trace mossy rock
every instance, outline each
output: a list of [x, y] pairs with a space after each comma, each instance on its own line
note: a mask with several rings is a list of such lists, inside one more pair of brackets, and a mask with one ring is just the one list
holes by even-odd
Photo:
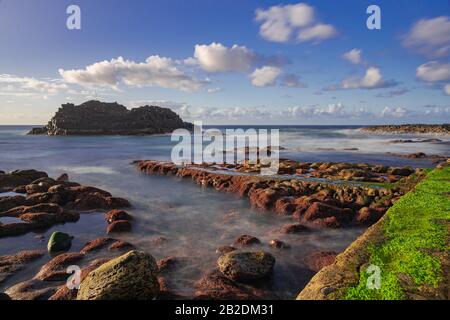
[[225, 254], [218, 258], [218, 263], [219, 269], [224, 275], [233, 280], [247, 282], [267, 277], [271, 275], [275, 264], [275, 258], [269, 253], [262, 251], [234, 251]]
[[158, 268], [155, 259], [149, 254], [139, 251], [133, 250], [102, 265], [98, 268], [88, 274], [81, 284], [77, 296], [77, 300], [149, 300], [153, 299], [158, 295], [160, 288], [157, 280]]
[[72, 244], [72, 241], [73, 237], [65, 233], [64, 233], [57, 231], [53, 232], [48, 242], [47, 248], [49, 253], [53, 254], [54, 253], [60, 252], [64, 252], [69, 250]]

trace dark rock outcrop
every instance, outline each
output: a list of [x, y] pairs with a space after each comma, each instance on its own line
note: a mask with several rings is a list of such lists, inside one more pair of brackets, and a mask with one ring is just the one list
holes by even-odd
[[39, 135], [43, 134], [50, 135], [142, 135], [167, 133], [179, 128], [193, 129], [193, 125], [182, 120], [176, 113], [169, 109], [155, 106], [145, 106], [129, 110], [124, 106], [117, 103], [108, 103], [92, 100], [77, 106], [73, 104], [63, 104], [46, 126], [42, 128], [34, 128], [28, 134]]

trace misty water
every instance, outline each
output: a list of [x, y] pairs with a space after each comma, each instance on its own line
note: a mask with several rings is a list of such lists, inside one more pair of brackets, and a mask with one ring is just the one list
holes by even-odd
[[[260, 238], [263, 249], [272, 253], [277, 259], [273, 277], [267, 286], [281, 298], [294, 298], [313, 275], [304, 264], [305, 256], [316, 251], [342, 251], [364, 230], [360, 228], [329, 230], [318, 230], [307, 234], [283, 235], [276, 231], [283, 225], [292, 223], [292, 219], [252, 209], [247, 200], [208, 188], [201, 188], [190, 181], [174, 177], [150, 176], [138, 172], [131, 162], [137, 159], [169, 160], [173, 143], [168, 135], [129, 137], [118, 136], [68, 137], [26, 136], [29, 127], [0, 126], [0, 170], [35, 169], [44, 171], [55, 178], [66, 171], [72, 181], [105, 189], [114, 195], [128, 199], [134, 207], [127, 211], [134, 217], [132, 232], [113, 236], [128, 241], [139, 249], [150, 253], [157, 259], [173, 256], [186, 258], [187, 263], [169, 275], [170, 281], [177, 291], [187, 296], [192, 296], [194, 289], [192, 284], [208, 271], [215, 268], [218, 255], [215, 248], [225, 245], [231, 245], [236, 237], [247, 233]], [[281, 152], [281, 157], [304, 161], [335, 161], [379, 163], [390, 165], [410, 165], [416, 167], [429, 167], [433, 164], [426, 160], [409, 159], [386, 155], [386, 152], [402, 153], [423, 152], [430, 154], [449, 155], [449, 138], [433, 136], [444, 141], [436, 143], [395, 144], [388, 142], [400, 136], [364, 134], [354, 127], [287, 127], [281, 129], [280, 144], [287, 149]], [[50, 234], [57, 229], [75, 236], [71, 251], [77, 251], [88, 241], [106, 235], [106, 223], [102, 212], [82, 214], [78, 222], [55, 226], [38, 234], [32, 233], [17, 237], [0, 238], [0, 255], [10, 254], [27, 249], [45, 249]], [[50, 256], [46, 256], [28, 266], [23, 272], [12, 277], [0, 286], [0, 291], [22, 280], [30, 279]], [[269, 241], [276, 238], [285, 241], [292, 247], [288, 250], [276, 250], [269, 247]], [[400, 139], [423, 139], [426, 137], [405, 135]], [[1, 223], [11, 223], [10, 218], [0, 218]], [[162, 236], [167, 241], [160, 241]]]

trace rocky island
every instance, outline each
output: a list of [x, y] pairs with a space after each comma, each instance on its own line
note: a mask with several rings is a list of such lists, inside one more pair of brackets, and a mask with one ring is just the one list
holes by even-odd
[[145, 106], [136, 108], [129, 110], [124, 106], [117, 103], [108, 103], [92, 100], [77, 106], [70, 103], [62, 105], [45, 127], [38, 128], [34, 128], [28, 133], [32, 135], [143, 135], [167, 133], [179, 128], [193, 129], [193, 125], [182, 120], [176, 113], [169, 109], [156, 106]]

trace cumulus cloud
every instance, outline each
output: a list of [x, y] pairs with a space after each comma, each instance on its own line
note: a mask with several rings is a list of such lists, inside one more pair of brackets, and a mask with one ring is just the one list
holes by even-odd
[[175, 61], [169, 58], [157, 56], [149, 56], [144, 62], [138, 63], [121, 57], [107, 61], [103, 61], [92, 64], [83, 69], [67, 70], [59, 69], [59, 73], [66, 82], [77, 84], [84, 86], [107, 86], [116, 89], [122, 83], [127, 85], [140, 87], [145, 86], [156, 86], [184, 91], [199, 91], [207, 84], [207, 80], [198, 80], [187, 74], [185, 71], [181, 70]]
[[220, 43], [214, 42], [208, 45], [196, 45], [194, 55], [195, 58], [202, 69], [209, 72], [227, 72], [231, 71], [240, 72], [245, 72], [249, 70], [255, 62], [257, 55], [251, 50], [243, 46], [233, 45], [230, 49]]
[[179, 114], [184, 119], [191, 121], [202, 120], [204, 121], [230, 123], [229, 121], [238, 121], [244, 123], [248, 123], [248, 121], [259, 121], [263, 122], [272, 121], [285, 123], [286, 119], [293, 120], [327, 120], [327, 121], [351, 119], [367, 121], [371, 120], [378, 121], [403, 118], [407, 119], [429, 117], [440, 118], [438, 117], [447, 116], [450, 112], [450, 107], [434, 106], [427, 106], [422, 110], [413, 111], [407, 108], [400, 106], [391, 107], [387, 106], [382, 109], [369, 109], [360, 107], [350, 108], [339, 102], [326, 105], [293, 106], [278, 108], [269, 108], [265, 106], [243, 107], [225, 107], [221, 108], [205, 106], [195, 106], [185, 103], [162, 100], [155, 101], [139, 101], [129, 102], [125, 104], [135, 107], [146, 105], [153, 105], [170, 108]]
[[351, 50], [347, 52], [342, 55], [342, 58], [348, 61], [353, 64], [360, 64], [363, 62], [362, 57], [362, 51], [363, 50], [354, 48], [354, 49]]
[[449, 96], [450, 96], [450, 82], [448, 85], [447, 83], [444, 87], [444, 93]]
[[270, 66], [265, 66], [255, 70], [250, 76], [251, 82], [254, 86], [261, 87], [270, 86], [274, 85], [277, 79], [281, 73], [281, 71], [279, 68]]
[[30, 77], [23, 77], [7, 74], [0, 74], [0, 84], [2, 87], [3, 91], [9, 91], [13, 96], [15, 92], [19, 96], [25, 94], [30, 91], [40, 92], [48, 94], [55, 94], [61, 92], [65, 92], [69, 90], [68, 86], [66, 84], [55, 81], [48, 81], [40, 80]]
[[331, 24], [324, 24], [317, 21], [314, 8], [304, 3], [281, 5], [273, 6], [267, 9], [257, 9], [255, 13], [255, 20], [261, 23], [259, 33], [265, 40], [276, 42], [287, 42], [294, 39], [300, 41], [313, 41], [318, 42], [335, 36], [337, 33], [336, 29]]
[[417, 78], [423, 81], [430, 82], [438, 82], [443, 81], [450, 80], [450, 63], [440, 63], [436, 61], [431, 61], [421, 65], [417, 68], [416, 73]]
[[427, 106], [425, 106], [426, 110], [425, 111], [425, 115], [440, 116], [448, 116], [450, 113], [450, 107], [443, 107], [431, 105]]
[[375, 67], [369, 67], [366, 71], [364, 77], [351, 77], [343, 80], [339, 85], [334, 85], [326, 88], [323, 90], [337, 90], [341, 89], [345, 90], [350, 89], [371, 89], [386, 88], [391, 87], [396, 85], [396, 81], [388, 81], [384, 79], [379, 68]]
[[449, 16], [441, 16], [436, 18], [422, 19], [416, 22], [406, 36], [403, 41], [404, 46], [415, 49], [420, 53], [430, 57], [445, 57], [450, 55], [450, 20]]
[[301, 29], [298, 34], [298, 40], [302, 42], [309, 41], [319, 42], [326, 39], [330, 38], [336, 35], [337, 33], [336, 29], [331, 25], [329, 24], [319, 24], [303, 29]]
[[385, 107], [382, 111], [381, 113], [381, 117], [392, 118], [401, 118], [406, 116], [410, 114], [410, 111], [407, 109], [403, 107]]

